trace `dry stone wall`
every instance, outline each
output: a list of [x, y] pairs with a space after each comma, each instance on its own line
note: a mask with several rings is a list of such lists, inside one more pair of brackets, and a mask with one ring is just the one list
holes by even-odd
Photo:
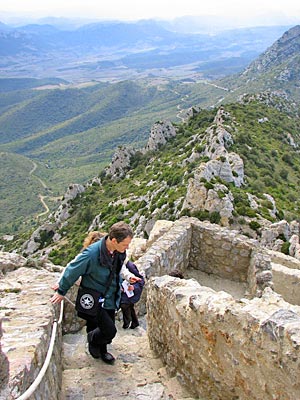
[[275, 251], [268, 251], [269, 256], [271, 260], [272, 272], [273, 277], [274, 289], [277, 293], [280, 293], [285, 300], [290, 303], [296, 305], [300, 306], [300, 261], [294, 258]]
[[[273, 269], [276, 264], [288, 269], [289, 274], [298, 277], [299, 270], [294, 268], [298, 263], [281, 254], [264, 250], [255, 241], [224, 228], [191, 218], [183, 218], [175, 223], [138, 261], [140, 268], [144, 267], [148, 278], [147, 291], [147, 307], [148, 335], [151, 348], [163, 359], [171, 374], [175, 375], [193, 391], [195, 396], [212, 400], [266, 400], [270, 399], [283, 400], [294, 400], [300, 397], [300, 385], [298, 381], [300, 338], [300, 308], [291, 304], [297, 304], [296, 294], [287, 288], [294, 282], [287, 280], [286, 269], [279, 278], [277, 270]], [[194, 279], [184, 280], [167, 276], [170, 271], [175, 268], [188, 272], [191, 267], [212, 276], [217, 276], [247, 285], [245, 296], [238, 299], [223, 291], [216, 292], [208, 286], [203, 286]], [[278, 281], [274, 286], [273, 271]], [[286, 286], [280, 285], [279, 280], [287, 282]], [[174, 242], [178, 244], [176, 252], [173, 248]], [[290, 302], [285, 302], [288, 293]], [[278, 293], [273, 291], [275, 285]]]
[[156, 275], [162, 275], [167, 274], [174, 269], [178, 269], [184, 271], [188, 266], [190, 256], [190, 252], [192, 235], [192, 225], [189, 218], [182, 218], [174, 223], [167, 232], [153, 243], [147, 250], [145, 254], [135, 261], [140, 271], [142, 271], [146, 278]]
[[216, 292], [209, 288], [202, 286], [194, 280], [183, 280], [167, 276], [151, 278], [148, 288], [148, 335], [151, 347], [163, 360], [168, 367], [170, 373], [177, 376], [197, 397], [213, 400], [272, 400], [294, 400], [300, 398], [299, 370], [300, 366], [299, 352], [300, 344], [300, 308], [287, 303], [269, 288], [266, 288], [260, 298], [234, 300], [232, 296], [224, 292]]
[[234, 281], [242, 282], [246, 282], [248, 277], [248, 272], [251, 255], [253, 248], [257, 247], [257, 242], [239, 234], [235, 231], [220, 227], [219, 225], [212, 224], [205, 222], [201, 223], [194, 220], [193, 225], [193, 234], [191, 246], [191, 252], [189, 260], [189, 267], [200, 270], [209, 274], [214, 274], [226, 279], [230, 279]]
[[227, 228], [223, 228], [218, 225], [200, 221], [194, 218], [183, 217], [175, 222], [163, 236], [156, 240], [143, 256], [136, 261], [139, 268], [147, 278], [168, 274], [174, 269], [178, 269], [183, 272], [191, 268], [208, 274], [212, 274], [222, 278], [247, 284], [248, 296], [260, 296], [265, 287], [273, 287], [270, 256], [259, 248], [257, 242]]

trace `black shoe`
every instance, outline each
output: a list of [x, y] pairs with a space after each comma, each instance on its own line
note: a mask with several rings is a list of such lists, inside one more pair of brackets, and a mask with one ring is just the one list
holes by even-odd
[[139, 323], [135, 324], [132, 323], [130, 327], [130, 329], [134, 329], [139, 326]]
[[101, 358], [104, 362], [109, 364], [113, 364], [115, 360], [115, 357], [111, 354], [107, 352], [102, 354], [101, 353]]
[[128, 329], [130, 325], [130, 323], [128, 324], [123, 324], [123, 329]]

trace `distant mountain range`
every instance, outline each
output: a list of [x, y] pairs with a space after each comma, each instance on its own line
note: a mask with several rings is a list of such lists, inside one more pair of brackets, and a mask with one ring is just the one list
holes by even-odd
[[0, 25], [0, 35], [1, 77], [47, 78], [55, 77], [75, 82], [94, 80], [111, 81], [159, 76], [182, 78], [189, 77], [195, 80], [204, 77], [216, 79], [240, 71], [284, 33], [290, 26], [257, 27], [223, 31], [213, 34], [176, 32], [174, 26], [162, 21], [144, 20], [136, 22], [99, 22], [72, 28], [68, 26], [59, 28], [49, 24], [44, 25], [36, 24], [14, 27], [3, 24]]

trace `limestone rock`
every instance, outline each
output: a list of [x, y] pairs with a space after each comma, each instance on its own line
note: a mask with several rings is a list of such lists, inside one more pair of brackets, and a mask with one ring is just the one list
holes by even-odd
[[68, 205], [69, 201], [74, 199], [80, 194], [85, 191], [85, 187], [82, 185], [77, 184], [73, 184], [68, 187], [66, 194], [65, 192], [65, 194], [62, 202], [58, 208], [58, 210], [54, 213], [54, 217], [56, 224], [60, 225], [60, 224], [68, 219], [70, 215]]
[[[262, 245], [269, 249], [275, 249], [274, 247], [277, 240], [281, 237], [285, 239], [285, 242], [289, 240], [291, 235], [290, 230], [290, 228], [288, 222], [284, 220], [283, 220], [276, 223], [272, 224], [268, 227], [262, 230], [261, 235], [261, 241], [260, 241]], [[278, 241], [277, 243], [277, 250], [278, 248]], [[283, 244], [283, 239], [282, 242]]]
[[27, 256], [35, 253], [41, 248], [45, 247], [45, 243], [50, 242], [52, 239], [54, 235], [57, 228], [57, 224], [53, 223], [46, 223], [42, 225], [41, 225], [38, 229], [34, 231], [30, 238], [24, 245], [22, 249], [23, 250], [23, 254]]
[[117, 177], [123, 177], [126, 173], [130, 166], [130, 162], [132, 157], [136, 152], [135, 150], [131, 149], [126, 146], [119, 146], [113, 156], [112, 159], [110, 166], [105, 171], [107, 175], [111, 175], [112, 179], [116, 178]]
[[300, 249], [299, 236], [297, 235], [292, 235], [289, 241], [290, 243], [289, 251], [289, 255], [296, 258], [296, 259], [300, 260]]
[[18, 268], [26, 265], [27, 261], [26, 258], [16, 253], [11, 253], [0, 251], [0, 272], [1, 274], [5, 274]]
[[175, 128], [170, 121], [161, 121], [156, 123], [152, 126], [149, 138], [146, 146], [145, 147], [145, 151], [152, 151], [157, 150], [160, 146], [165, 144], [169, 138], [174, 137], [176, 134], [176, 130]]

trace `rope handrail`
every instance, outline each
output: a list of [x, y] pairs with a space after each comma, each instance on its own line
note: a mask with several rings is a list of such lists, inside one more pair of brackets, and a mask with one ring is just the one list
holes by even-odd
[[56, 335], [58, 325], [60, 325], [62, 321], [63, 317], [63, 313], [64, 299], [61, 303], [59, 320], [54, 319], [50, 341], [46, 357], [43, 365], [39, 373], [34, 381], [31, 385], [21, 396], [16, 399], [19, 400], [25, 400], [29, 398], [34, 392], [37, 388], [44, 376], [46, 372], [50, 362], [53, 351]]

